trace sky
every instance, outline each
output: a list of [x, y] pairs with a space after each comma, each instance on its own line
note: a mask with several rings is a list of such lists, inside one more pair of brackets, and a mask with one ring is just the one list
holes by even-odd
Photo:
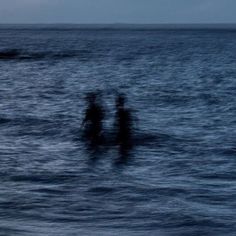
[[122, 23], [153, 24], [172, 23], [236, 23], [236, 0], [0, 0], [0, 23], [82, 23], [94, 23], [98, 24], [109, 23]]

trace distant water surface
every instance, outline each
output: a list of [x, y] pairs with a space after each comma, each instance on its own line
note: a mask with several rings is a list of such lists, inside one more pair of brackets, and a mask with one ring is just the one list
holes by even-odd
[[[0, 28], [0, 187], [0, 235], [48, 236], [59, 235], [141, 235], [188, 236], [192, 235], [217, 236], [236, 236], [236, 55], [236, 30], [130, 30], [62, 29], [36, 29], [32, 27], [18, 29], [4, 26]], [[81, 138], [80, 128], [85, 108], [85, 93], [97, 90], [102, 93], [101, 97], [106, 111], [105, 130], [111, 132], [114, 121], [115, 96], [117, 91], [127, 94], [128, 104], [136, 118], [135, 141], [133, 148], [124, 156], [120, 156], [117, 146], [105, 146], [95, 151], [88, 148]]]

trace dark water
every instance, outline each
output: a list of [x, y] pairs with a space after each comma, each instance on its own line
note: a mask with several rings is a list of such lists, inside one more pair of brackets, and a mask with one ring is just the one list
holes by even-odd
[[[0, 235], [48, 236], [55, 235], [185, 235], [236, 235], [236, 62], [236, 31], [218, 30], [130, 30], [26, 29], [8, 28], [0, 29], [0, 174]], [[136, 124], [134, 145], [125, 156], [119, 156], [118, 146], [106, 146], [92, 152], [81, 139], [80, 127], [85, 109], [84, 96], [88, 91], [101, 90], [106, 112], [105, 126], [106, 130], [112, 130], [115, 96], [116, 90], [127, 94], [128, 104], [137, 120]]]

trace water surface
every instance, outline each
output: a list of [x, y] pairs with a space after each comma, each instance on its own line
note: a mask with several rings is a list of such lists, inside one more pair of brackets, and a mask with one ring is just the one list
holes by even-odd
[[[57, 235], [160, 235], [168, 236], [188, 235], [235, 235], [236, 231], [236, 158], [236, 30], [124, 30], [69, 29], [11, 28], [1, 27], [0, 32], [0, 159], [0, 235], [48, 236]], [[126, 156], [120, 156], [118, 147], [113, 145], [102, 147], [98, 150], [90, 150], [81, 137], [80, 128], [85, 109], [85, 93], [97, 90], [101, 91], [106, 117], [104, 122], [105, 130], [111, 132], [114, 119], [115, 96], [117, 91], [127, 94], [128, 104], [136, 118], [135, 143]]]

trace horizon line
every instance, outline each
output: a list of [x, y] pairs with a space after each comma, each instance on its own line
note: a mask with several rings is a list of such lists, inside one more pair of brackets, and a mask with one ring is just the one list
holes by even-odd
[[215, 22], [209, 23], [205, 22], [195, 23], [180, 23], [182, 22], [174, 23], [169, 22], [163, 23], [140, 23], [124, 22], [98, 23], [92, 23], [94, 22], [86, 23], [67, 22], [34, 22], [30, 23], [20, 22], [3, 22], [1, 23], [0, 21], [0, 25], [14, 24], [15, 25], [39, 24], [43, 24], [47, 25], [48, 24], [56, 24], [81, 25], [117, 25], [115, 24], [122, 25], [236, 25], [236, 22]]
[[144, 28], [161, 29], [187, 29], [191, 28], [200, 29], [236, 29], [236, 23], [62, 23], [56, 22], [58, 23], [53, 23], [47, 22], [49, 23], [0, 23], [0, 27], [14, 26], [18, 27], [25, 26], [47, 27], [54, 26], [74, 27], [89, 28], [111, 28], [115, 29], [124, 28], [132, 28], [136, 29], [144, 27]]

